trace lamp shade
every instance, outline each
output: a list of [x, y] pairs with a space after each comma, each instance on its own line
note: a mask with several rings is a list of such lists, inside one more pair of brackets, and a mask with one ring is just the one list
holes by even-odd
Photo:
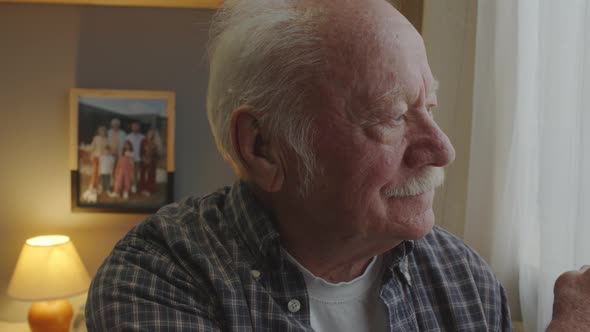
[[11, 280], [8, 289], [8, 295], [16, 299], [34, 301], [47, 301], [77, 295], [87, 290], [90, 284], [90, 277], [73, 244], [67, 236], [59, 235], [50, 235], [31, 238], [27, 240], [21, 251]]

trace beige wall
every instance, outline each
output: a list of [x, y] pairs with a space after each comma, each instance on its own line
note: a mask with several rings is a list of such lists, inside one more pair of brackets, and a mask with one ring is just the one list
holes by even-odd
[[442, 128], [447, 134], [455, 146], [457, 157], [455, 161], [447, 170], [447, 180], [444, 186], [438, 190], [435, 202], [435, 211], [437, 218], [437, 223], [462, 238], [465, 221], [465, 210], [470, 141], [471, 133], [473, 83], [477, 8], [477, 1], [469, 0], [424, 0], [423, 32], [430, 64], [434, 74], [440, 82], [439, 96], [439, 107], [435, 117]]
[[83, 257], [89, 271], [93, 273], [118, 239], [142, 217], [135, 215], [83, 214], [70, 212], [68, 149], [67, 91], [75, 85], [75, 73], [78, 42], [79, 9], [75, 7], [63, 8], [40, 6], [0, 5], [0, 124], [0, 149], [2, 156], [0, 196], [0, 297], [0, 320], [12, 321], [25, 320], [28, 303], [13, 301], [6, 297], [5, 292], [20, 249], [26, 238], [39, 234], [62, 233], [69, 235]]
[[[29, 303], [10, 300], [5, 292], [20, 250], [26, 238], [41, 234], [62, 233], [71, 237], [90, 273], [94, 273], [114, 245], [130, 228], [143, 219], [145, 215], [71, 213], [70, 208], [70, 177], [68, 163], [68, 117], [67, 92], [73, 87], [177, 90], [177, 112], [175, 197], [179, 198], [193, 193], [201, 194], [233, 181], [233, 176], [216, 151], [207, 123], [204, 110], [207, 76], [204, 42], [211, 11], [168, 10], [37, 5], [0, 4], [0, 212], [0, 321], [25, 321]], [[155, 51], [150, 49], [153, 40], [161, 48]], [[162, 20], [167, 21], [159, 28], [152, 25]], [[83, 301], [83, 296], [73, 300], [74, 305]], [[139, 39], [134, 36], [149, 34], [149, 38]], [[170, 53], [183, 55], [169, 60]], [[135, 48], [145, 52], [138, 58]], [[94, 40], [81, 43], [82, 37]], [[93, 46], [100, 45], [101, 55]], [[175, 39], [166, 34], [175, 33]], [[102, 28], [107, 21], [108, 29]]]

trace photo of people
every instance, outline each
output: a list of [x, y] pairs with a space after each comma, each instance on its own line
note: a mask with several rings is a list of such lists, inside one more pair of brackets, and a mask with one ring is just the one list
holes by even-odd
[[168, 125], [170, 108], [169, 99], [137, 98], [102, 96], [87, 96], [81, 95], [77, 97], [78, 131], [77, 148], [78, 158], [78, 171], [77, 196], [79, 206], [152, 209], [157, 209], [168, 202], [171, 186], [169, 182], [169, 153], [167, 146]]

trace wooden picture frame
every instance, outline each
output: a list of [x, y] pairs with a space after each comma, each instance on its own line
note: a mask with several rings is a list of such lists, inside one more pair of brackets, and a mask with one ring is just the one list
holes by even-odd
[[[66, 5], [80, 5], [103, 6], [143, 7], [167, 8], [206, 9], [219, 9], [223, 4], [223, 0], [0, 0], [0, 3], [14, 3], [43, 4]], [[387, 0], [395, 6], [414, 26], [422, 34], [423, 15], [424, 9], [424, 0]]]
[[135, 7], [185, 8], [210, 9], [216, 9], [220, 7], [223, 1], [221, 0], [0, 0], [0, 3], [15, 3], [40, 4], [63, 5], [81, 5], [102, 6]]
[[174, 164], [175, 102], [175, 93], [170, 91], [70, 89], [70, 162], [72, 211], [79, 212], [152, 213], [162, 206], [173, 201]]

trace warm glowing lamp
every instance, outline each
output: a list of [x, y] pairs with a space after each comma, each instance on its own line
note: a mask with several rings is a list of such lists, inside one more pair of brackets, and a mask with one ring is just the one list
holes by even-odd
[[50, 235], [31, 238], [27, 240], [21, 251], [11, 280], [8, 289], [8, 295], [16, 299], [22, 300], [33, 301], [28, 314], [29, 325], [33, 332], [49, 331], [54, 332], [68, 332], [73, 314], [72, 306], [66, 298], [85, 292], [88, 288], [90, 283], [90, 277], [73, 244], [67, 236], [59, 235]]

